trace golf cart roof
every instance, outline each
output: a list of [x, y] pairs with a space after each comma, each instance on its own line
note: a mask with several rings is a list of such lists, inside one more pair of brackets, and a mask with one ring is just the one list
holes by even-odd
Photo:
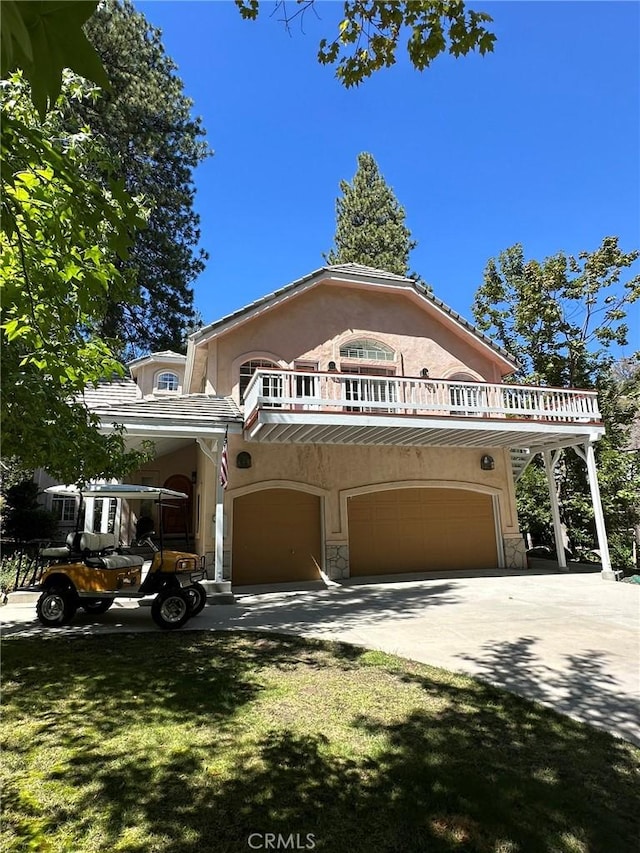
[[129, 484], [88, 484], [81, 489], [74, 485], [57, 485], [46, 488], [45, 492], [56, 495], [92, 497], [103, 498], [122, 498], [130, 500], [143, 499], [159, 500], [163, 498], [185, 499], [189, 496], [185, 493], [160, 487]]

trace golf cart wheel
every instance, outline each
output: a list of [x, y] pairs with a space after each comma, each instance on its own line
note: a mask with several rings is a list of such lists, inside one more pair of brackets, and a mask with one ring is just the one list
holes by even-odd
[[158, 626], [166, 630], [172, 630], [182, 627], [191, 615], [190, 606], [190, 597], [181, 589], [166, 590], [156, 596], [151, 607], [151, 616]]
[[70, 591], [52, 587], [44, 591], [41, 595], [36, 605], [37, 616], [41, 623], [47, 627], [58, 627], [70, 623], [76, 613], [77, 605], [76, 596]]
[[114, 599], [110, 598], [100, 599], [102, 598], [97, 598], [93, 599], [85, 599], [81, 600], [81, 606], [88, 614], [98, 615], [107, 612], [114, 602]]
[[190, 616], [195, 616], [199, 614], [205, 606], [207, 596], [205, 588], [200, 583], [196, 582], [186, 587], [182, 590], [186, 593], [189, 598], [190, 604]]

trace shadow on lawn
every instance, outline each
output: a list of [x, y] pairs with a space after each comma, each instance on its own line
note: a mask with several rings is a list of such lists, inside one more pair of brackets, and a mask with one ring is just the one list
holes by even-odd
[[[209, 634], [146, 637], [142, 645], [136, 637], [78, 639], [45, 644], [61, 647], [57, 667], [38, 655], [44, 644], [30, 641], [5, 645], [6, 716], [28, 715], [38, 722], [37, 748], [53, 735], [69, 747], [71, 758], [64, 766], [49, 768], [49, 779], [59, 778], [79, 793], [80, 800], [50, 806], [42, 832], [51, 834], [66, 822], [73, 822], [73, 836], [80, 841], [91, 836], [98, 819], [102, 828], [101, 851], [116, 848], [123, 853], [236, 853], [265, 848], [265, 832], [294, 838], [288, 849], [315, 849], [332, 853], [405, 853], [463, 851], [634, 851], [638, 833], [631, 812], [635, 768], [631, 746], [489, 686], [462, 678], [440, 678], [426, 667], [371, 666], [367, 676], [365, 652], [357, 648], [274, 636]], [[264, 688], [264, 672], [336, 665], [364, 679], [383, 669], [400, 686], [408, 682], [418, 687], [424, 702], [395, 723], [381, 723], [374, 708], [364, 708], [351, 719], [353, 734], [381, 745], [355, 757], [336, 752], [330, 730], [303, 733], [274, 719], [242, 746], [243, 715]], [[198, 724], [197, 738], [188, 743], [138, 741], [126, 750], [106, 738], [140, 717], [152, 723], [180, 720]], [[225, 764], [225, 750], [235, 743], [234, 762]], [[145, 651], [144, 680], [137, 664]]]
[[462, 656], [465, 660], [473, 662], [478, 668], [479, 675], [494, 684], [498, 684], [518, 694], [552, 704], [555, 709], [595, 725], [601, 724], [605, 728], [609, 722], [618, 731], [623, 732], [628, 739], [640, 745], [640, 728], [638, 724], [638, 707], [628, 690], [620, 691], [616, 680], [608, 670], [607, 656], [600, 651], [594, 650], [567, 655], [567, 662], [559, 669], [550, 665], [535, 652], [537, 637], [522, 637], [514, 641], [488, 644], [484, 647], [482, 656]]

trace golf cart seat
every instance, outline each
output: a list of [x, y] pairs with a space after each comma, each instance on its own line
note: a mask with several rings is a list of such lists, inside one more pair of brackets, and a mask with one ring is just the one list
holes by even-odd
[[79, 544], [79, 550], [84, 558], [104, 555], [115, 551], [116, 545], [115, 535], [112, 533], [93, 533], [83, 532], [80, 537]]
[[107, 569], [134, 568], [141, 568], [144, 562], [144, 558], [134, 555], [115, 553], [116, 543], [114, 534], [104, 533], [99, 534], [91, 533], [83, 533], [80, 539], [80, 546], [85, 564], [89, 567]]
[[142, 568], [145, 559], [142, 556], [115, 554], [116, 553], [103, 556], [85, 558], [85, 564], [91, 568], [111, 569], [134, 568]]
[[67, 535], [65, 546], [46, 547], [39, 550], [39, 557], [50, 560], [68, 561], [80, 557], [80, 545], [79, 545], [81, 534], [77, 532], [72, 532]]

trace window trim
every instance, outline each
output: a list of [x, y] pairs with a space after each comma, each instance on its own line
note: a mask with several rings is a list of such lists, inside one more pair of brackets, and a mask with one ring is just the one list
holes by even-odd
[[58, 522], [62, 524], [67, 524], [75, 521], [77, 506], [76, 497], [54, 496], [52, 499], [51, 510], [55, 515]]
[[[270, 359], [257, 357], [247, 359], [240, 364], [238, 368], [238, 387], [239, 401], [240, 405], [244, 405], [244, 394], [256, 370], [280, 370], [281, 368], [278, 363]], [[245, 375], [242, 371], [246, 365], [255, 365], [249, 374]], [[247, 382], [242, 382], [244, 378]]]
[[339, 346], [339, 359], [345, 361], [395, 363], [397, 359], [396, 352], [392, 347], [374, 338], [359, 337], [343, 343]]
[[[163, 393], [177, 393], [180, 388], [180, 377], [176, 372], [167, 369], [163, 369], [156, 374], [154, 385], [154, 390]], [[175, 387], [162, 387], [160, 383], [166, 377], [171, 377], [175, 383]]]

